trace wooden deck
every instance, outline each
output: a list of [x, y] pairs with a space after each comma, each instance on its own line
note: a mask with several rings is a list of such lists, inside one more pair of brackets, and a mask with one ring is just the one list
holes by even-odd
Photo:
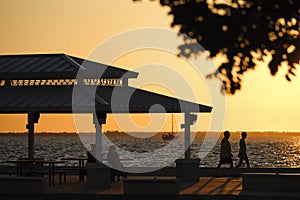
[[[220, 200], [218, 199], [227, 200], [249, 200], [253, 199], [260, 200], [284, 200], [288, 198], [292, 200], [300, 199], [300, 192], [276, 191], [258, 191], [248, 192], [242, 191], [242, 178], [220, 177], [201, 177], [199, 182], [192, 184], [188, 184], [180, 183], [180, 193], [177, 197], [171, 196], [159, 196], [161, 195], [149, 196], [145, 195], [132, 197], [123, 194], [123, 181], [113, 183], [111, 189], [99, 190], [91, 190], [86, 187], [86, 182], [79, 182], [78, 175], [69, 175], [67, 178], [67, 183], [59, 184], [58, 177], [55, 177], [55, 186], [47, 186], [47, 194], [40, 194], [26, 195], [25, 197], [34, 200], [38, 200], [42, 199], [49, 200], [63, 199], [68, 200], [93, 200], [100, 199], [107, 200], [105, 199], [114, 200], [136, 200], [134, 199], [159, 200], [196, 200], [200, 199], [205, 200]], [[0, 199], [20, 200], [25, 198], [23, 194], [15, 195], [17, 194], [1, 194]], [[134, 178], [139, 178], [136, 175]], [[148, 178], [155, 178], [152, 176]], [[174, 177], [168, 177], [173, 179]], [[144, 178], [146, 177], [139, 177]]]
[[[180, 194], [187, 195], [185, 194], [198, 195], [239, 195], [242, 190], [242, 178], [221, 177], [215, 178], [205, 177], [200, 179], [200, 181], [194, 184], [190, 184], [182, 183], [180, 185]], [[78, 182], [78, 176], [68, 176], [67, 183], [63, 183], [62, 185], [58, 185], [56, 180], [56, 185], [53, 187], [49, 187], [48, 190], [49, 193], [89, 193], [98, 194], [119, 195], [123, 195], [123, 181], [113, 183], [111, 189], [100, 190], [98, 191], [94, 190], [90, 190], [86, 188], [86, 182]], [[133, 178], [132, 176], [128, 178]]]

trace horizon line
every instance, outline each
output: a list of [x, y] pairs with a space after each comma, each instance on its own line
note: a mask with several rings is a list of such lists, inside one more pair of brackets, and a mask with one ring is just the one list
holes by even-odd
[[[76, 132], [56, 131], [42, 131], [40, 132], [36, 132], [33, 134], [95, 134], [95, 132], [84, 132], [80, 133]], [[252, 131], [246, 131], [244, 132], [253, 133], [300, 133], [300, 131], [261, 131], [254, 131], [250, 130]], [[126, 131], [128, 132], [113, 130], [115, 131], [106, 131], [102, 132], [105, 134], [110, 133], [136, 133], [139, 131]], [[28, 132], [15, 132], [11, 131], [7, 132], [6, 131], [4, 132], [0, 132], [0, 134], [28, 134]], [[196, 131], [198, 133], [203, 133], [208, 132], [210, 133], [221, 132], [221, 133], [225, 131], [225, 130], [223, 131]], [[240, 130], [242, 131], [229, 131], [232, 133], [240, 133], [244, 131], [245, 130]], [[143, 132], [139, 132], [142, 133], [152, 133], [155, 131], [145, 131]], [[162, 131], [160, 132], [156, 132], [159, 133], [167, 133], [172, 131]], [[183, 131], [177, 131], [179, 132], [174, 132], [175, 134], [185, 132]], [[195, 131], [190, 131], [194, 133]]]

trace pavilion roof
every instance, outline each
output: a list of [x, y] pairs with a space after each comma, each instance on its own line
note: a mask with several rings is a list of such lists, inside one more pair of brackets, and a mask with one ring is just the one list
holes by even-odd
[[75, 78], [79, 70], [86, 71], [90, 69], [105, 69], [105, 70], [101, 77], [108, 78], [121, 78], [124, 74], [126, 78], [137, 78], [138, 73], [119, 68], [113, 66], [109, 66], [104, 64], [72, 56], [65, 54], [27, 54], [23, 55], [0, 55], [0, 78], [20, 78], [24, 79], [33, 78]]
[[[26, 113], [30, 112], [49, 113], [71, 113], [75, 111], [71, 108], [76, 108], [75, 112], [90, 113], [95, 109], [99, 112], [110, 113], [133, 113], [166, 112], [170, 113], [191, 112], [211, 112], [211, 107], [167, 96], [127, 86], [127, 83], [123, 84], [110, 84], [106, 82], [102, 85], [97, 82], [97, 88], [94, 82], [90, 82], [84, 83], [76, 77], [78, 70], [86, 71], [87, 80], [94, 80], [93, 76], [98, 77], [93, 72], [98, 69], [104, 69], [101, 78], [126, 78], [136, 78], [138, 73], [115, 67], [63, 54], [35, 54], [31, 55], [4, 55], [0, 56], [0, 113]], [[79, 95], [74, 98], [73, 88], [76, 92], [76, 87], [80, 89]], [[160, 109], [156, 106], [160, 104]]]
[[151, 110], [151, 112], [161, 113], [166, 112], [170, 113], [193, 112], [211, 112], [212, 108], [211, 107], [186, 101], [147, 91], [131, 87], [112, 87], [99, 87], [94, 93], [82, 90], [79, 96], [76, 97], [76, 101], [72, 101], [73, 93], [72, 87], [0, 87], [0, 113], [26, 113], [31, 111], [43, 113], [72, 113], [72, 103], [74, 103], [75, 112], [84, 113], [92, 112], [95, 107], [98, 112], [115, 113], [149, 113], [152, 106], [161, 105], [165, 110]]

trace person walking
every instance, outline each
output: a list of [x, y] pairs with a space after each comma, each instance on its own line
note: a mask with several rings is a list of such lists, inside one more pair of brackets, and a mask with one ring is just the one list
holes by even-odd
[[229, 131], [225, 131], [224, 133], [224, 137], [221, 142], [221, 146], [220, 157], [219, 163], [216, 170], [215, 176], [219, 176], [219, 171], [220, 167], [224, 164], [230, 164], [230, 168], [232, 169], [232, 176], [235, 176], [235, 171], [233, 165], [232, 156], [233, 156], [231, 152], [231, 145], [229, 141], [230, 135]]
[[236, 166], [236, 168], [238, 168], [242, 165], [243, 161], [245, 161], [247, 165], [247, 168], [250, 168], [250, 164], [248, 159], [247, 152], [246, 144], [245, 139], [247, 138], [247, 134], [246, 132], [242, 132], [241, 135], [242, 138], [241, 138], [239, 143], [240, 147], [238, 156], [239, 158], [239, 162]]

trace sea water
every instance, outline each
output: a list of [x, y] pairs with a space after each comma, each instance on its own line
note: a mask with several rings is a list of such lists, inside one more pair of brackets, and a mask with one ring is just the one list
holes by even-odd
[[[249, 132], [246, 141], [249, 160], [252, 167], [269, 168], [267, 167], [276, 168], [283, 167], [296, 168], [300, 167], [300, 133], [268, 132]], [[85, 147], [89, 147], [88, 143], [93, 142], [95, 135], [86, 133], [82, 134], [58, 133], [39, 133], [35, 135], [35, 157], [42, 157], [45, 159], [58, 159], [72, 157], [80, 157], [88, 155]], [[164, 154], [151, 158], [152, 152], [162, 149], [172, 141], [163, 141], [160, 133], [156, 135], [148, 138], [137, 137], [133, 137], [127, 134], [118, 132], [111, 132], [106, 134], [107, 138], [112, 142], [118, 146], [121, 151], [119, 153], [121, 158], [129, 158], [121, 162], [126, 166], [147, 166], [151, 167], [153, 163], [153, 159], [158, 160], [163, 162], [166, 158]], [[27, 146], [28, 142], [27, 134], [0, 134], [0, 161], [13, 160], [22, 157], [27, 157], [28, 153]], [[222, 133], [215, 143], [210, 144], [209, 152], [204, 152], [205, 157], [201, 158], [200, 166], [205, 167], [216, 167], [219, 160], [220, 142], [222, 138]], [[191, 158], [199, 158], [199, 153], [205, 137], [208, 133], [197, 133], [191, 145]], [[238, 162], [238, 155], [240, 132], [231, 133], [231, 137], [229, 140], [231, 144], [234, 162]], [[178, 142], [178, 150], [176, 146], [172, 149], [168, 149], [168, 158], [176, 159], [184, 156], [182, 155], [178, 156], [178, 151], [182, 151], [180, 145], [185, 143]], [[143, 154], [149, 152], [148, 157], [142, 160], [133, 158], [131, 152], [139, 153]], [[73, 165], [77, 161], [67, 161], [66, 165]], [[104, 157], [107, 152], [107, 147], [104, 145], [103, 153]], [[175, 166], [172, 162], [168, 166]]]

